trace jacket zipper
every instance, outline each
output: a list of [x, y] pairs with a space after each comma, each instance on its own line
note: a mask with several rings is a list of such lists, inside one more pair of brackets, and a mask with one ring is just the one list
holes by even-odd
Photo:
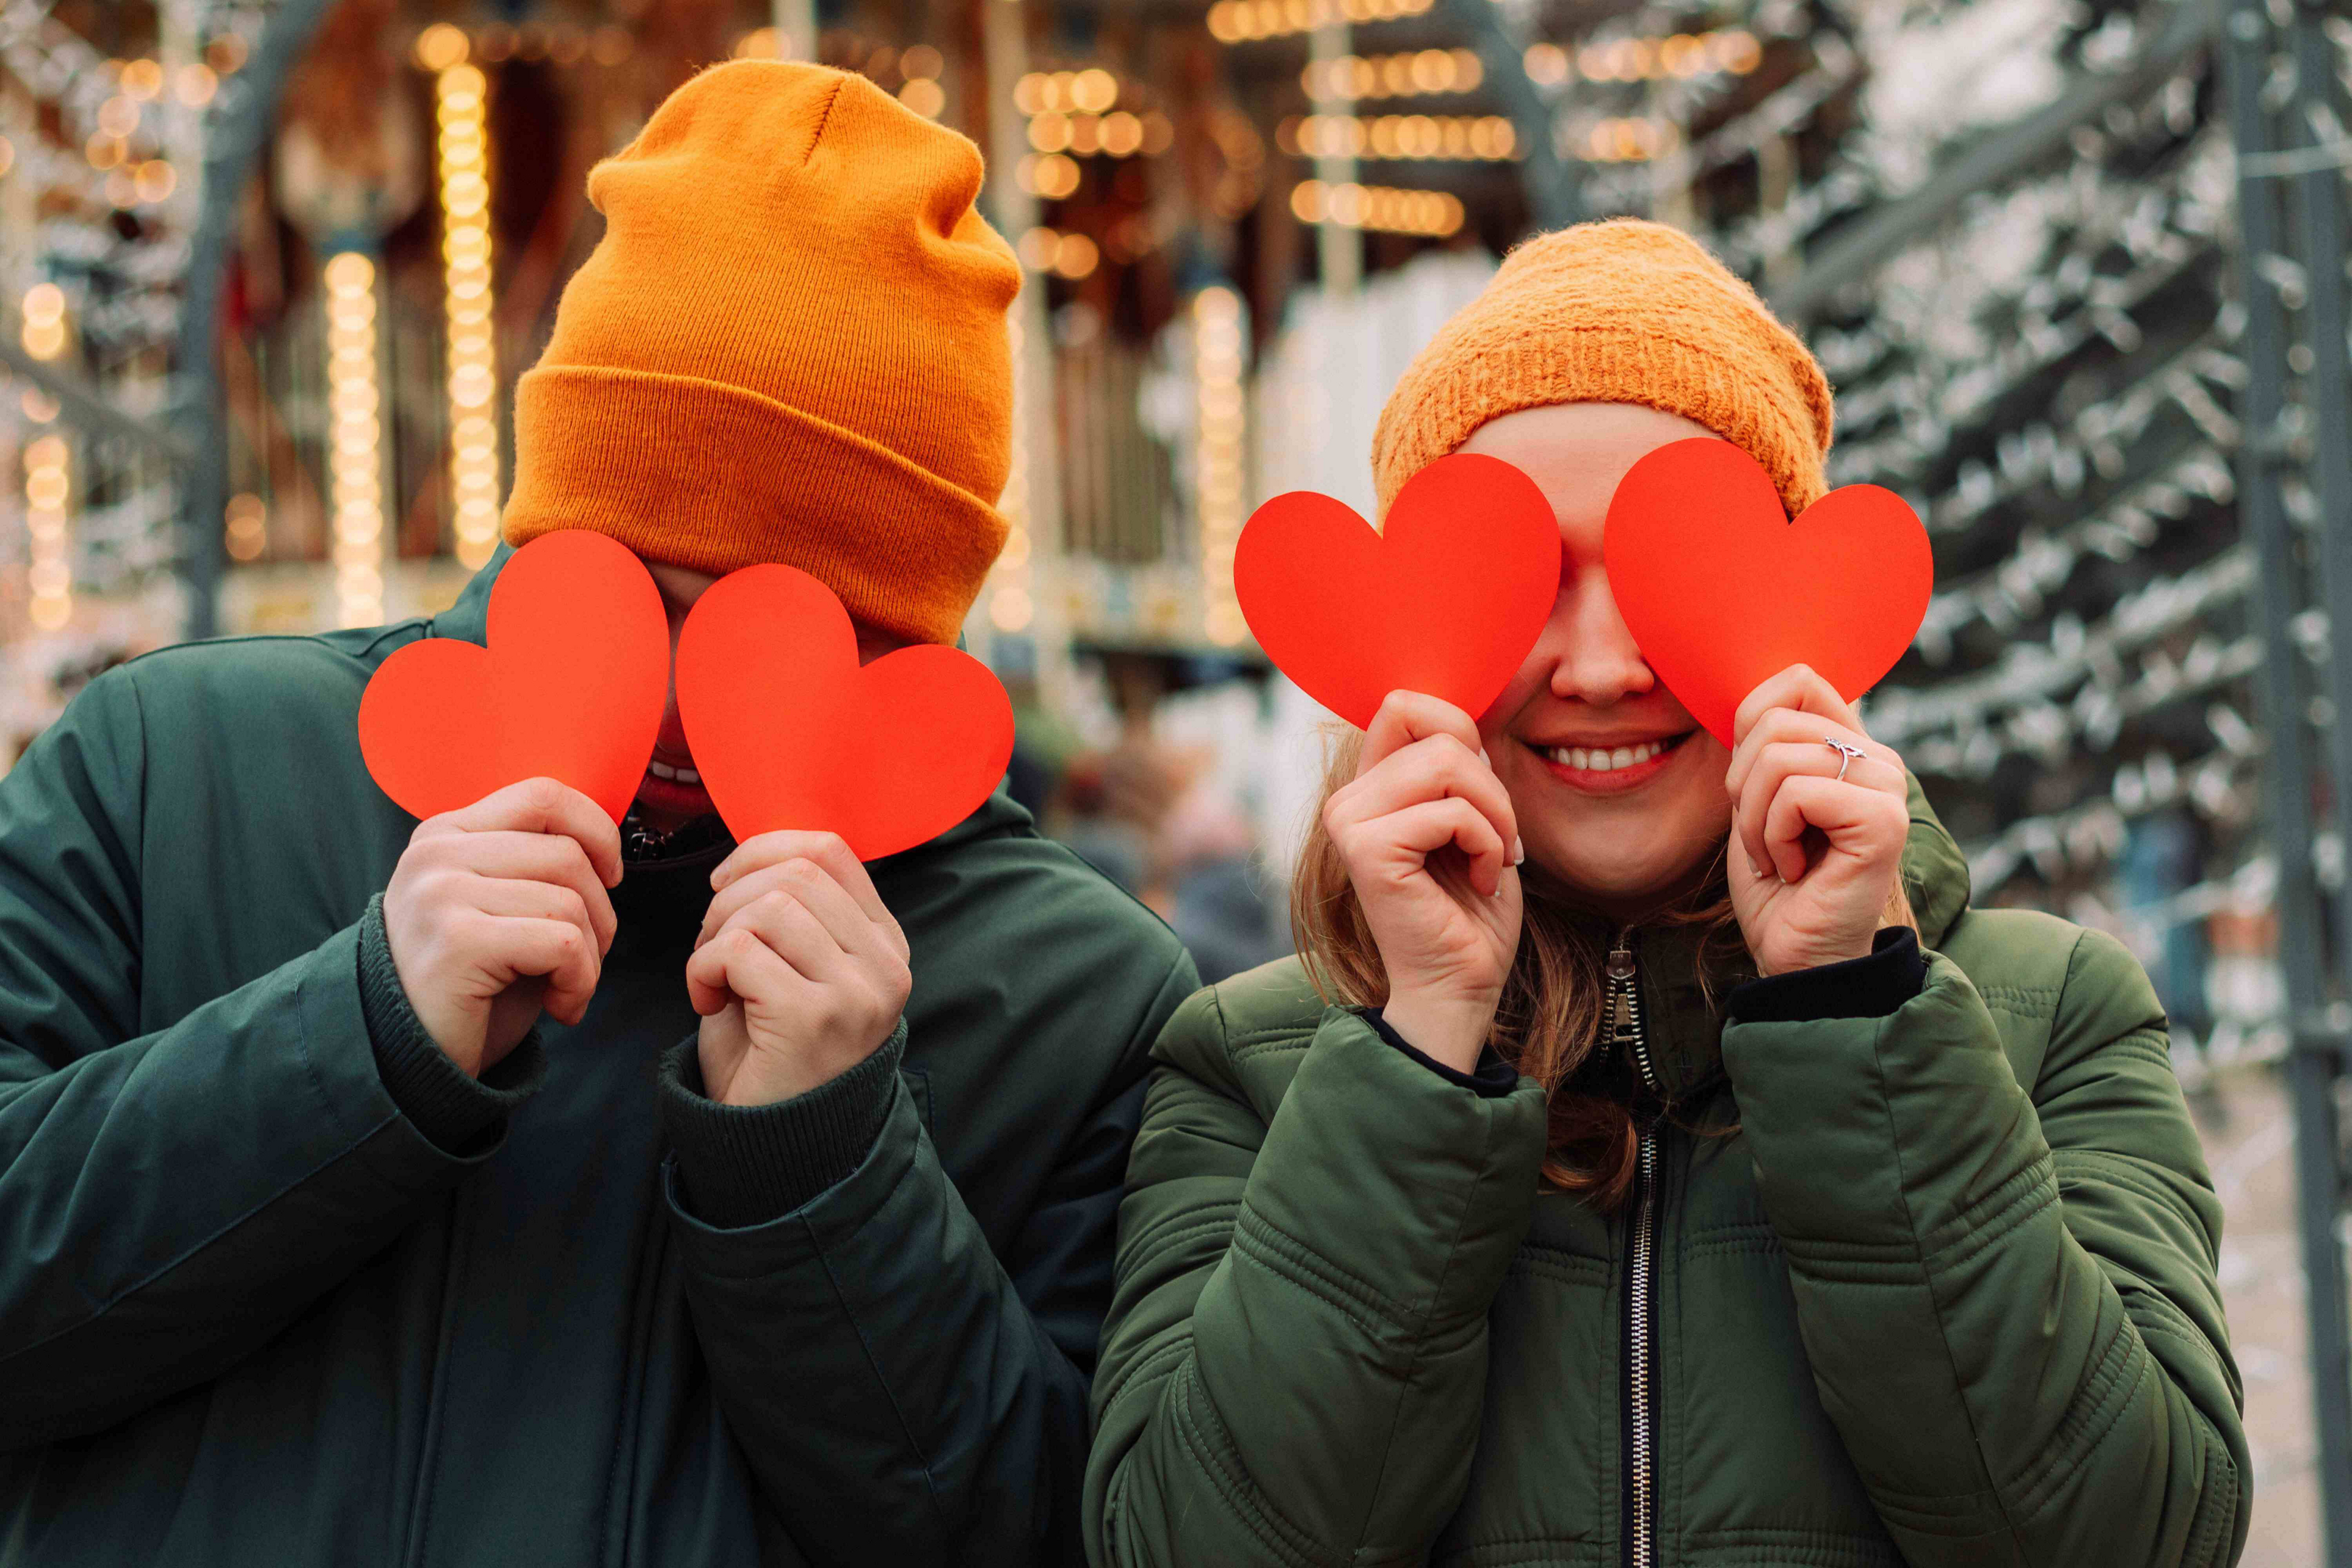
[[[1636, 1204], [1630, 1238], [1626, 1330], [1627, 1487], [1623, 1531], [1628, 1568], [1652, 1568], [1654, 1557], [1655, 1510], [1655, 1433], [1652, 1331], [1658, 1144], [1655, 1118], [1646, 1118], [1640, 1126], [1637, 1152]], [[1622, 933], [1609, 954], [1606, 970], [1611, 1001], [1611, 1044], [1631, 1056], [1645, 1087], [1654, 1097], [1662, 1093], [1648, 1048], [1641, 1013], [1632, 932]]]

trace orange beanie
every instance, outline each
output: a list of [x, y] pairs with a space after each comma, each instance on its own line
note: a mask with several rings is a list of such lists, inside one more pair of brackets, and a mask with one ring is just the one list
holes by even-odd
[[788, 563], [827, 583], [858, 621], [915, 640], [952, 644], [1007, 531], [995, 506], [1011, 460], [1012, 376], [1005, 313], [1021, 283], [1013, 251], [974, 210], [983, 163], [971, 141], [915, 114], [860, 76], [805, 64], [744, 60], [705, 70], [671, 95], [632, 144], [592, 171], [587, 189], [608, 230], [564, 291], [546, 353], [516, 387], [516, 476], [503, 526], [512, 545], [563, 527], [605, 532], [648, 559], [715, 574], [761, 562]]
[[1769, 472], [1791, 517], [1825, 491], [1822, 466], [1833, 426], [1831, 390], [1811, 352], [1773, 316], [1750, 288], [1684, 233], [1655, 222], [1622, 219], [1580, 225], [1530, 239], [1511, 253], [1486, 289], [1446, 324], [1415, 359], [1391, 395], [1375, 431], [1372, 458], [1381, 514], [1408, 479], [1494, 418], [1528, 407], [1576, 402], [1636, 403], [1685, 417], [1743, 447]]

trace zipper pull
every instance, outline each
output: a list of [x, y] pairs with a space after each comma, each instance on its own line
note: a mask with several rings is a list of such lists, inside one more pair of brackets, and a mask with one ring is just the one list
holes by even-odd
[[1633, 1037], [1637, 1030], [1635, 1013], [1635, 970], [1633, 953], [1622, 938], [1609, 953], [1605, 972], [1611, 993], [1611, 1032], [1613, 1041], [1623, 1042]]

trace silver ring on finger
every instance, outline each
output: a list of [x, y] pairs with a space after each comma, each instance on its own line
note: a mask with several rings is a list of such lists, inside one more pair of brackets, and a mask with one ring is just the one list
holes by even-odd
[[1824, 737], [1822, 743], [1840, 753], [1841, 760], [1834, 782], [1843, 782], [1853, 761], [1866, 757], [1867, 753], [1863, 749], [1834, 738]]

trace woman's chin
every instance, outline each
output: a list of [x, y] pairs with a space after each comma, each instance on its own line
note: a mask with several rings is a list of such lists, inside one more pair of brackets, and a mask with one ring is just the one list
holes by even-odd
[[1579, 835], [1573, 843], [1552, 841], [1540, 829], [1526, 837], [1529, 862], [1570, 899], [1612, 914], [1632, 914], [1653, 909], [1693, 889], [1712, 870], [1722, 829], [1670, 837], [1650, 827], [1609, 836], [1613, 840], [1605, 851], [1597, 852], [1591, 835]]

